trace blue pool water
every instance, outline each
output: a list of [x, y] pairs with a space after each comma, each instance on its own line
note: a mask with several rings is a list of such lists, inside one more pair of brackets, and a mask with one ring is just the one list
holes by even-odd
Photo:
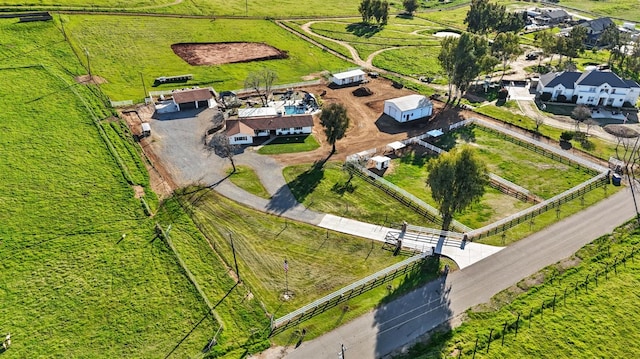
[[300, 114], [304, 114], [305, 113], [305, 109], [304, 107], [290, 106], [284, 106], [285, 108], [285, 113], [288, 115]]

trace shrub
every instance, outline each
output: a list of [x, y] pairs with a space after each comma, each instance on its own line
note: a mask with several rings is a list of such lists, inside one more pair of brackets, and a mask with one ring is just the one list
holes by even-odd
[[560, 102], [567, 102], [567, 97], [565, 95], [561, 94], [562, 95], [558, 95], [557, 100]]
[[550, 100], [552, 95], [552, 94], [548, 92], [544, 92], [540, 95], [540, 99], [545, 102]]
[[571, 101], [571, 102], [575, 104], [576, 102], [577, 104], [578, 95], [573, 95]]
[[560, 136], [560, 139], [563, 141], [571, 141], [574, 137], [575, 133], [571, 131], [563, 131]]
[[506, 88], [502, 88], [498, 93], [498, 99], [502, 100], [506, 100], [508, 96], [508, 90]]

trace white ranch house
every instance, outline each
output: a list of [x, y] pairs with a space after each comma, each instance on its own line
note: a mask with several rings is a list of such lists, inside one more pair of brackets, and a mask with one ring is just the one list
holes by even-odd
[[211, 108], [218, 106], [214, 98], [215, 92], [209, 88], [202, 88], [200, 89], [192, 89], [172, 92], [173, 101], [179, 112], [186, 109]]
[[384, 101], [384, 111], [383, 112], [399, 122], [407, 122], [427, 117], [432, 115], [433, 105], [431, 101], [426, 96], [414, 94]]
[[226, 135], [228, 136], [230, 144], [237, 144], [241, 145], [248, 144], [253, 144], [255, 138], [262, 137], [289, 135], [308, 134], [312, 134], [313, 120], [312, 115], [306, 114], [302, 115], [280, 116], [270, 117], [248, 118], [243, 118], [235, 120], [227, 120], [226, 125]]
[[333, 74], [331, 78], [331, 82], [335, 83], [335, 84], [340, 86], [358, 83], [362, 83], [365, 79], [365, 72], [359, 69], [338, 73]]
[[558, 100], [559, 96], [564, 95], [568, 101], [586, 105], [601, 106], [622, 107], [625, 101], [635, 106], [640, 94], [640, 85], [632, 80], [626, 80], [621, 78], [613, 72], [607, 71], [590, 70], [583, 73], [577, 72], [567, 72], [549, 73], [541, 76], [537, 88], [538, 95], [544, 92], [550, 93], [552, 102]]

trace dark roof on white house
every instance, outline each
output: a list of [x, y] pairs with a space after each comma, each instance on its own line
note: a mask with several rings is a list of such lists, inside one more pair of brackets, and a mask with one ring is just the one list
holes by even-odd
[[253, 133], [253, 130], [274, 130], [282, 128], [309, 127], [313, 127], [313, 116], [309, 114], [305, 114], [303, 115], [288, 115], [272, 117], [243, 118], [238, 120], [231, 120], [227, 121], [227, 135], [229, 136], [234, 135], [239, 133], [248, 134], [249, 132]]
[[607, 17], [603, 17], [603, 18], [594, 19], [592, 20], [586, 21], [578, 25], [584, 27], [591, 28], [592, 29], [594, 33], [599, 33], [603, 31], [608, 27], [614, 23], [611, 19]]
[[599, 86], [606, 83], [613, 87], [620, 88], [627, 88], [629, 87], [627, 83], [617, 75], [614, 73], [609, 71], [605, 71], [591, 70], [593, 71], [584, 72], [580, 78], [575, 82], [579, 85], [590, 86]]
[[543, 74], [540, 78], [540, 82], [543, 87], [549, 87], [553, 88], [560, 84], [566, 88], [573, 89], [577, 80], [581, 76], [581, 72], [549, 72], [551, 73]]
[[552, 19], [557, 19], [567, 17], [570, 15], [564, 10], [560, 9], [553, 9], [555, 10], [550, 10], [542, 12], [542, 16], [546, 16]]
[[624, 80], [627, 85], [631, 88], [640, 88], [640, 86], [636, 81], [629, 79], [625, 79], [627, 80]]
[[577, 72], [561, 72], [544, 74], [540, 78], [540, 82], [543, 87], [548, 87], [553, 88], [560, 84], [561, 84], [566, 88], [573, 89], [577, 85], [598, 87], [605, 83], [616, 88], [623, 88], [640, 87], [634, 80], [625, 80], [621, 78], [613, 72], [609, 71], [604, 71], [592, 70], [583, 73]]

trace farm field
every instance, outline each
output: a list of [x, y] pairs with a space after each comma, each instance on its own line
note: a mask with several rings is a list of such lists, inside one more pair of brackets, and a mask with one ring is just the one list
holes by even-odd
[[[155, 239], [154, 223], [148, 219], [98, 132], [90, 111], [78, 94], [83, 88], [70, 88], [66, 80], [55, 73], [56, 67], [34, 66], [0, 70], [0, 104], [3, 108], [3, 139], [0, 144], [0, 180], [3, 184], [0, 190], [0, 239], [0, 269], [4, 274], [0, 280], [0, 329], [12, 334], [13, 343], [9, 351], [2, 354], [7, 358], [32, 357], [154, 357], [163, 356], [175, 346], [177, 338], [183, 335], [204, 315], [206, 307], [163, 242]], [[217, 325], [209, 317], [175, 353], [180, 356], [200, 350]], [[27, 48], [22, 37], [11, 37], [20, 48]], [[41, 24], [23, 26], [22, 31], [42, 28]], [[56, 47], [62, 57], [68, 49]], [[47, 61], [46, 56], [38, 57], [35, 49], [36, 59]]]
[[419, 215], [379, 189], [372, 186], [355, 175], [352, 179], [346, 171], [342, 170], [340, 164], [333, 162], [325, 163], [323, 170], [319, 170], [308, 164], [286, 167], [283, 173], [293, 194], [299, 202], [312, 209], [320, 212], [329, 213], [370, 223], [382, 224], [387, 226], [395, 224], [397, 226], [404, 220], [415, 225], [428, 226], [436, 225]]
[[[233, 266], [233, 257], [230, 242], [233, 238], [240, 275], [254, 293], [266, 306], [269, 313], [277, 311], [279, 315], [285, 314], [346, 285], [384, 268], [405, 258], [404, 256], [393, 256], [393, 252], [381, 249], [382, 243], [328, 231], [324, 229], [274, 216], [260, 213], [233, 202], [207, 189], [194, 189], [190, 195], [187, 189], [182, 199], [189, 204], [193, 215], [208, 240], [228, 264]], [[285, 301], [281, 298], [287, 286], [283, 265], [285, 258], [289, 263], [288, 282], [288, 289], [294, 293], [292, 300]]]
[[[165, 90], [180, 85], [163, 85], [152, 87], [155, 77], [185, 74], [194, 74], [194, 79], [185, 86], [211, 86], [218, 91], [242, 89], [248, 73], [267, 67], [275, 71], [278, 76], [277, 84], [294, 83], [319, 78], [322, 70], [334, 71], [350, 67], [348, 63], [324, 52], [316, 46], [309, 44], [267, 20], [230, 20], [226, 19], [206, 20], [148, 17], [63, 15], [66, 30], [81, 58], [85, 62], [84, 49], [89, 53], [93, 73], [103, 77], [107, 82], [101, 85], [101, 89], [113, 100], [130, 100], [141, 101], [144, 93], [141, 78], [142, 73], [147, 90]], [[288, 53], [289, 58], [272, 60], [211, 66], [191, 66], [175, 54], [170, 47], [174, 43], [197, 42], [231, 42], [264, 42]]]
[[[638, 294], [629, 289], [639, 286], [640, 262], [637, 257], [640, 233], [632, 222], [617, 229], [613, 235], [605, 236], [586, 246], [567, 262], [550, 266], [494, 297], [489, 305], [468, 312], [469, 319], [454, 331], [435, 335], [429, 343], [419, 345], [401, 358], [445, 358], [453, 355], [468, 358], [473, 355], [476, 337], [479, 342], [475, 356], [481, 358], [576, 357], [623, 357], [637, 352], [640, 347], [640, 337], [635, 327], [640, 316], [634, 306]], [[493, 341], [487, 349], [490, 329], [494, 329], [492, 335]], [[515, 324], [520, 313], [519, 329], [516, 336]], [[507, 325], [506, 335], [504, 329], [505, 321]], [[631, 257], [632, 249], [636, 254]], [[568, 269], [572, 264], [577, 266]]]

